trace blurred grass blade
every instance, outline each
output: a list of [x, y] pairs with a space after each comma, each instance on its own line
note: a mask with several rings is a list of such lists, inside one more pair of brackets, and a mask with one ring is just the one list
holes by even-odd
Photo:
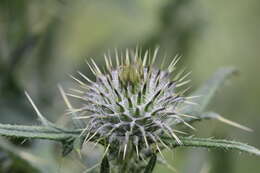
[[[40, 163], [42, 163], [46, 161], [34, 155], [33, 154], [18, 147], [17, 147], [8, 141], [3, 138], [0, 137], [0, 154], [2, 151], [8, 153], [8, 159], [10, 156], [11, 162], [12, 160], [14, 166], [21, 164], [25, 165], [24, 169], [27, 171], [34, 172], [39, 172], [39, 170], [37, 166]], [[2, 159], [1, 164], [4, 164], [3, 161]]]
[[[53, 152], [52, 148], [48, 148], [51, 145], [53, 145], [53, 143], [44, 143], [44, 145], [39, 146], [37, 143], [38, 141], [32, 146], [37, 148], [35, 150], [31, 149], [25, 149], [18, 146], [14, 145], [4, 138], [0, 137], [0, 150], [2, 150], [7, 151], [10, 157], [12, 158], [13, 166], [24, 165], [23, 169], [27, 169], [25, 170], [19, 170], [22, 172], [28, 172], [32, 173], [37, 172], [37, 173], [42, 172], [56, 172], [57, 170], [57, 164], [59, 164], [56, 159], [52, 157]], [[3, 163], [1, 162], [0, 166]], [[45, 157], [46, 155], [47, 153], [47, 157]], [[47, 146], [47, 150], [46, 149]]]
[[184, 108], [182, 112], [185, 114], [189, 114], [199, 116], [203, 113], [213, 97], [218, 89], [219, 89], [228, 78], [233, 75], [237, 72], [235, 68], [229, 67], [225, 67], [227, 68], [222, 68], [217, 71], [209, 80], [205, 82], [205, 84], [193, 93], [190, 95], [195, 96], [202, 96], [193, 100], [193, 102], [197, 103], [199, 105], [190, 105]]
[[254, 147], [243, 143], [232, 141], [226, 140], [210, 139], [198, 138], [184, 137], [180, 137], [181, 142], [182, 140], [182, 145], [179, 144], [175, 141], [170, 138], [166, 137], [163, 137], [163, 141], [166, 143], [171, 144], [174, 148], [177, 147], [194, 147], [207, 148], [211, 148], [227, 150], [234, 150], [247, 153], [252, 154], [259, 156], [260, 156], [260, 150]]
[[106, 155], [105, 155], [102, 160], [100, 169], [100, 173], [110, 173], [110, 168], [109, 161]]
[[145, 172], [143, 173], [152, 173], [156, 164], [157, 159], [157, 155], [153, 153], [149, 161], [147, 167], [146, 165]]
[[22, 138], [41, 139], [46, 139], [51, 140], [62, 141], [73, 137], [77, 137], [79, 134], [79, 132], [77, 131], [66, 131], [66, 132], [53, 129], [54, 128], [43, 126], [32, 126], [14, 125], [4, 124], [0, 124], [0, 136], [15, 137]]

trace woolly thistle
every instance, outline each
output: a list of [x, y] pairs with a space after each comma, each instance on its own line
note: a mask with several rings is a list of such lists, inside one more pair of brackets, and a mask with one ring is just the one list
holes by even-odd
[[113, 66], [111, 56], [105, 56], [106, 69], [103, 73], [93, 60], [87, 64], [97, 79], [94, 82], [80, 72], [78, 73], [86, 82], [81, 81], [73, 77], [79, 84], [82, 90], [74, 90], [78, 94], [67, 94], [81, 100], [82, 106], [78, 109], [72, 109], [71, 114], [77, 112], [79, 116], [77, 118], [87, 124], [82, 130], [81, 136], [84, 136], [84, 143], [94, 139], [97, 143], [101, 141], [107, 146], [106, 150], [111, 160], [127, 160], [130, 154], [134, 159], [145, 158], [148, 153], [161, 152], [161, 148], [169, 148], [161, 139], [162, 134], [167, 135], [180, 144], [182, 143], [177, 134], [185, 133], [177, 130], [174, 124], [181, 122], [190, 128], [194, 128], [184, 121], [183, 117], [192, 117], [179, 112], [184, 104], [189, 104], [192, 97], [185, 97], [184, 94], [187, 89], [180, 89], [191, 80], [185, 80], [190, 73], [183, 75], [183, 71], [174, 75], [175, 67], [180, 58], [177, 55], [166, 69], [158, 69], [155, 65], [158, 50], [157, 48], [151, 56], [147, 50], [142, 58], [138, 50], [134, 52], [125, 51], [127, 52], [119, 58], [118, 53], [115, 52], [116, 66]]
[[[116, 65], [113, 66], [111, 56], [105, 56], [106, 65], [106, 69], [102, 72], [92, 59], [89, 66], [96, 78], [94, 82], [79, 72], [79, 75], [87, 82], [84, 82], [74, 77], [81, 89], [73, 89], [74, 93], [65, 93], [61, 86], [59, 86], [62, 96], [68, 108], [74, 124], [74, 128], [62, 127], [49, 121], [44, 117], [36, 106], [27, 92], [25, 93], [33, 107], [42, 125], [35, 126], [0, 124], [0, 135], [3, 136], [27, 139], [39, 139], [54, 140], [62, 143], [64, 156], [74, 150], [79, 151], [84, 143], [91, 142], [102, 145], [105, 149], [103, 158], [100, 165], [100, 173], [108, 173], [112, 172], [125, 173], [152, 173], [156, 163], [157, 162], [157, 153], [161, 154], [162, 158], [158, 160], [167, 164], [163, 158], [161, 150], [166, 148], [171, 150], [181, 146], [186, 147], [193, 147], [212, 148], [241, 151], [260, 156], [260, 151], [256, 148], [240, 142], [226, 140], [207, 138], [199, 138], [191, 136], [181, 136], [182, 132], [177, 129], [177, 125], [183, 125], [193, 129], [190, 124], [198, 120], [211, 119], [216, 119], [228, 124], [248, 131], [252, 130], [235, 122], [228, 120], [216, 113], [206, 110], [207, 106], [219, 87], [231, 76], [237, 71], [233, 68], [223, 68], [219, 70], [207, 81], [191, 95], [200, 95], [195, 101], [199, 106], [193, 104], [190, 100], [197, 96], [186, 97], [184, 95], [187, 90], [182, 88], [190, 81], [185, 79], [191, 73], [183, 74], [183, 72], [175, 73], [175, 66], [180, 58], [176, 56], [166, 69], [156, 67], [155, 63], [158, 50], [157, 48], [151, 56], [148, 51], [142, 57], [139, 51], [130, 52], [127, 50], [125, 54], [119, 57], [117, 52], [115, 52]], [[74, 109], [67, 97], [67, 95], [77, 98], [80, 104], [79, 108]], [[51, 162], [45, 162], [56, 168], [57, 164], [56, 159], [51, 159]], [[47, 165], [43, 165], [39, 170], [45, 170]], [[90, 172], [94, 166], [84, 172]], [[26, 161], [31, 163], [31, 159]]]

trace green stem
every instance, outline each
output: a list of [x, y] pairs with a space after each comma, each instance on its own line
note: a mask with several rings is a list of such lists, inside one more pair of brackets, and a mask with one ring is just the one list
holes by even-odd
[[[137, 162], [136, 160], [138, 159], [134, 148], [135, 146], [129, 142], [128, 145], [125, 155], [124, 157], [124, 150], [118, 151], [120, 153], [115, 153], [119, 156], [114, 160], [113, 161], [113, 173], [130, 173], [141, 172], [136, 170], [138, 170], [140, 166]], [[117, 149], [117, 148], [118, 147], [114, 148]]]
[[[119, 172], [122, 173], [129, 173], [129, 169], [131, 165], [130, 165], [132, 162], [134, 156], [133, 155], [133, 149], [132, 145], [128, 145], [128, 146], [125, 158], [121, 158], [123, 159], [118, 163], [120, 163], [119, 166]], [[123, 156], [123, 152], [121, 155]], [[120, 160], [120, 157], [119, 158]]]
[[211, 139], [198, 138], [184, 137], [180, 137], [180, 139], [182, 143], [181, 145], [176, 142], [177, 141], [170, 139], [172, 138], [164, 137], [162, 138], [164, 142], [172, 145], [174, 147], [172, 148], [179, 147], [193, 147], [210, 148], [223, 149], [230, 150], [234, 150], [256, 155], [260, 156], [260, 150], [257, 149], [257, 148], [238, 142], [225, 140]]
[[80, 132], [78, 131], [71, 131], [65, 130], [67, 131], [62, 131], [62, 129], [59, 130], [51, 127], [43, 126], [32, 126], [14, 125], [4, 124], [0, 124], [0, 135], [4, 136], [22, 138], [42, 139], [61, 141], [65, 140], [69, 138], [73, 138], [78, 136]]

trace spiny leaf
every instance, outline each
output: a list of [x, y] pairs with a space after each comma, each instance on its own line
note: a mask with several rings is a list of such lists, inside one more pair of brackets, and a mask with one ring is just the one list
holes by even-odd
[[244, 152], [255, 155], [260, 156], [260, 150], [252, 146], [242, 143], [234, 141], [225, 140], [213, 139], [198, 138], [186, 137], [180, 137], [181, 142], [182, 140], [182, 145], [179, 144], [175, 141], [168, 137], [163, 137], [162, 140], [166, 143], [171, 144], [174, 148], [177, 147], [194, 147], [207, 148], [211, 148], [227, 150], [234, 150]]
[[76, 137], [80, 134], [79, 133], [78, 131], [71, 131], [65, 130], [67, 131], [62, 131], [55, 129], [51, 127], [41, 126], [32, 126], [14, 125], [4, 124], [0, 124], [0, 135], [3, 136], [13, 137], [22, 138], [44, 139], [52, 140], [61, 141], [68, 139], [72, 137]]
[[[191, 115], [195, 117], [187, 117], [182, 119], [189, 123], [190, 123], [194, 121], [205, 119], [218, 119], [219, 117], [220, 116], [217, 117], [214, 115], [206, 113], [205, 112], [208, 105], [218, 90], [228, 78], [235, 74], [237, 71], [235, 68], [231, 67], [225, 67], [227, 68], [222, 68], [220, 69], [207, 81], [201, 87], [191, 94], [193, 96], [200, 96], [193, 100], [196, 104], [197, 105], [193, 105], [193, 104], [183, 107], [181, 113], [185, 114], [186, 115]], [[182, 124], [179, 122], [175, 122], [174, 125], [178, 124]]]
[[110, 168], [109, 161], [106, 155], [105, 155], [102, 160], [100, 169], [100, 173], [110, 173]]
[[152, 173], [156, 164], [157, 159], [157, 155], [154, 153], [153, 153], [145, 169], [144, 173]]
[[198, 96], [202, 96], [195, 99], [193, 101], [199, 105], [190, 105], [184, 108], [182, 112], [185, 114], [190, 114], [198, 116], [198, 117], [203, 113], [217, 91], [223, 84], [228, 78], [236, 73], [236, 69], [231, 67], [225, 67], [227, 68], [222, 68], [217, 71], [209, 80], [205, 82], [205, 84], [193, 93], [190, 95]]

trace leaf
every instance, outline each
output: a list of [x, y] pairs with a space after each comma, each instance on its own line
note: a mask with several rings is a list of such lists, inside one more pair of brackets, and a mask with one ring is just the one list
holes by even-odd
[[62, 153], [63, 158], [64, 157], [68, 155], [74, 148], [74, 144], [75, 138], [70, 138], [65, 140], [61, 143], [63, 144], [62, 147], [63, 145]]
[[145, 169], [144, 173], [152, 173], [156, 164], [157, 159], [157, 155], [154, 153], [153, 153]]
[[162, 139], [165, 143], [170, 144], [174, 147], [172, 148], [179, 147], [192, 147], [211, 148], [227, 150], [234, 150], [244, 152], [255, 155], [260, 156], [260, 150], [252, 146], [242, 143], [239, 142], [226, 140], [212, 139], [185, 137], [179, 137], [182, 142], [182, 144], [178, 144], [175, 140], [172, 140], [172, 138], [166, 137], [162, 137]]
[[106, 155], [105, 155], [102, 160], [100, 169], [100, 173], [110, 173], [110, 168], [109, 161]]
[[45, 139], [52, 140], [61, 141], [78, 136], [80, 132], [78, 131], [72, 131], [66, 130], [62, 131], [51, 127], [41, 126], [32, 126], [14, 125], [4, 124], [0, 124], [0, 135], [3, 136], [13, 137], [26, 138], [41, 139]]
[[225, 67], [227, 68], [222, 68], [217, 71], [208, 81], [206, 81], [204, 85], [191, 94], [193, 96], [201, 96], [197, 98], [193, 101], [199, 105], [190, 105], [186, 107], [183, 109], [183, 113], [187, 114], [191, 114], [194, 115], [194, 113], [198, 116], [202, 113], [203, 113], [217, 91], [229, 77], [233, 75], [238, 71], [234, 70], [236, 69], [231, 67]]

